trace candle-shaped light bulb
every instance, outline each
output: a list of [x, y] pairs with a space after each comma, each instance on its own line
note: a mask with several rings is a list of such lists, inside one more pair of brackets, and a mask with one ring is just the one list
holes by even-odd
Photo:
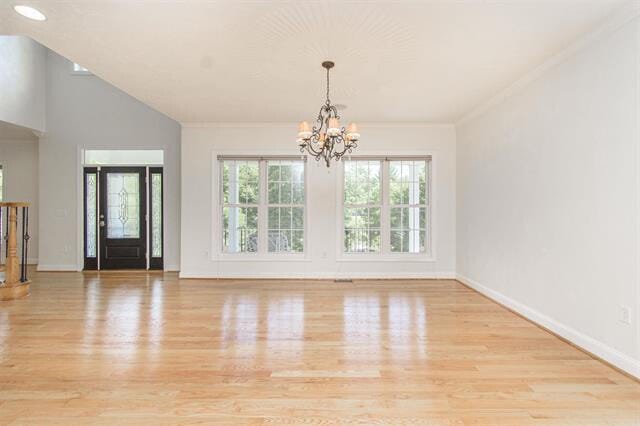
[[356, 123], [350, 123], [348, 126], [347, 131], [347, 135], [350, 141], [351, 140], [357, 140], [360, 138], [360, 134]]
[[298, 137], [305, 140], [310, 138], [312, 134], [309, 123], [305, 121], [302, 121], [299, 125]]

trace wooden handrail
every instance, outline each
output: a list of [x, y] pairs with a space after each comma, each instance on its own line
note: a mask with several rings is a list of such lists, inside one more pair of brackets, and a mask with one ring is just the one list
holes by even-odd
[[0, 207], [29, 207], [30, 205], [30, 203], [26, 202], [0, 202]]

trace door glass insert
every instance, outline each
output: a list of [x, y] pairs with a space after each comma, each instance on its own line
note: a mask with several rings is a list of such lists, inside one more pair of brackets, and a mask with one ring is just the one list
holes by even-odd
[[140, 233], [139, 209], [140, 201], [140, 196], [139, 177], [138, 173], [107, 173], [107, 237], [115, 239], [132, 238], [140, 238]]

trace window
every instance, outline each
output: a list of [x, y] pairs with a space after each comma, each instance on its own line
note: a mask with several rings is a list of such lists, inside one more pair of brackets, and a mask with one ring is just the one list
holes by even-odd
[[77, 63], [73, 63], [72, 66], [72, 72], [73, 74], [86, 75], [91, 75], [92, 73], [86, 68]]
[[230, 253], [304, 253], [305, 243], [305, 162], [299, 159], [287, 158], [241, 158], [219, 157], [221, 172], [222, 245], [222, 252]]
[[304, 163], [300, 161], [289, 161], [269, 160], [267, 164], [268, 170], [268, 252], [295, 252], [299, 253], [304, 252]]
[[139, 166], [144, 165], [163, 165], [164, 161], [164, 150], [84, 150], [84, 165], [135, 165]]
[[425, 252], [427, 203], [426, 175], [426, 161], [422, 160], [389, 161], [389, 188], [390, 220], [390, 252], [413, 253], [420, 253]]
[[349, 253], [364, 252], [380, 252], [381, 234], [381, 196], [380, 161], [346, 161], [344, 167], [344, 251]]
[[358, 159], [344, 161], [343, 204], [343, 252], [348, 253], [375, 253], [392, 254], [401, 253], [424, 254], [429, 253], [429, 221], [430, 207], [429, 193], [430, 157], [415, 158]]
[[151, 213], [151, 254], [152, 258], [162, 258], [163, 244], [163, 226], [162, 221], [163, 199], [163, 185], [162, 180], [163, 176], [162, 169], [156, 168], [150, 171], [151, 183], [150, 187], [151, 193], [150, 201]]
[[85, 252], [85, 257], [90, 258], [96, 258], [97, 254], [97, 170], [93, 169], [87, 169], [84, 174], [85, 178], [85, 196], [86, 210], [85, 239], [86, 243]]
[[223, 161], [223, 248], [225, 252], [233, 253], [244, 252], [256, 252], [258, 247], [258, 216], [259, 192], [259, 161]]

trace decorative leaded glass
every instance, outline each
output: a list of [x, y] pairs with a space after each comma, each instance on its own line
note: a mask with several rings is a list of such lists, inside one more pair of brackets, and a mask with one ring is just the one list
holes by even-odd
[[152, 197], [151, 201], [152, 219], [151, 223], [152, 227], [151, 231], [152, 233], [152, 257], [158, 258], [162, 256], [162, 225], [162, 174], [158, 173], [153, 173], [151, 176], [151, 191]]
[[138, 173], [107, 173], [107, 237], [115, 239], [132, 238], [140, 238], [140, 227], [139, 212], [140, 198], [139, 177]]
[[97, 206], [96, 200], [97, 194], [97, 175], [94, 173], [87, 173], [86, 176], [86, 251], [86, 257], [91, 258], [95, 258], [97, 255], [97, 210], [96, 212]]

